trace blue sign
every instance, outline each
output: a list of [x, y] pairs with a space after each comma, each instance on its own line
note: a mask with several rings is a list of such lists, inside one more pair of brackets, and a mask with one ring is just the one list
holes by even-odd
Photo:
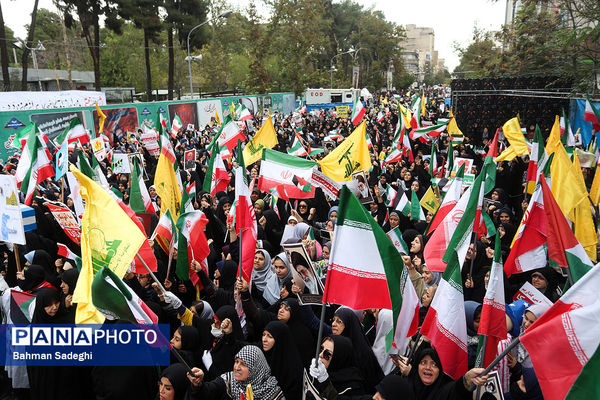
[[75, 366], [133, 366], [170, 365], [169, 324], [153, 325], [115, 324], [93, 325], [42, 324], [20, 325], [0, 325], [0, 343], [6, 343], [0, 347], [0, 362], [4, 361], [3, 365], [54, 366], [68, 365]]
[[147, 107], [144, 107], [144, 108], [141, 113], [142, 115], [146, 116], [151, 114], [151, 113]]
[[161, 106], [159, 106], [159, 112], [163, 114], [166, 114], [166, 110]]
[[7, 129], [7, 128], [18, 129], [25, 126], [22, 122], [14, 117], [12, 117], [7, 123], [4, 128]]

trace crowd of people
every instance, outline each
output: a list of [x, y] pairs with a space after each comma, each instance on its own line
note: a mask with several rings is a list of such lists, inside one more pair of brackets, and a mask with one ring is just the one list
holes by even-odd
[[[238, 277], [239, 243], [229, 215], [234, 199], [235, 179], [232, 172], [229, 187], [213, 196], [198, 189], [192, 205], [208, 218], [205, 233], [210, 247], [207, 274], [196, 259], [193, 263], [203, 287], [197, 291], [191, 281], [178, 279], [173, 268], [167, 277], [169, 257], [157, 243], [151, 242], [158, 264], [156, 275], [165, 288], [164, 292], [149, 275], [128, 273], [123, 280], [171, 330], [171, 343], [186, 363], [172, 356], [171, 364], [158, 367], [30, 367], [19, 377], [4, 371], [0, 379], [3, 396], [22, 399], [234, 399], [246, 398], [248, 384], [256, 400], [301, 399], [304, 393], [328, 399], [473, 399], [473, 387], [486, 384], [487, 378], [476, 363], [479, 319], [493, 258], [494, 243], [484, 236], [470, 247], [462, 274], [469, 347], [469, 371], [456, 382], [446, 375], [437, 352], [421, 334], [416, 334], [406, 348], [386, 350], [386, 335], [393, 325], [391, 310], [381, 309], [354, 310], [334, 304], [327, 305], [324, 324], [319, 320], [320, 307], [303, 303], [300, 294], [318, 292], [318, 285], [306, 275], [313, 269], [321, 282], [325, 282], [338, 211], [337, 202], [317, 187], [314, 199], [278, 200], [275, 210], [268, 194], [254, 188], [250, 194], [257, 220], [258, 241], [250, 283]], [[393, 151], [392, 144], [400, 118], [398, 104], [408, 105], [413, 93], [380, 93], [366, 103], [367, 132], [372, 143], [371, 156], [372, 168], [366, 173], [368, 188], [373, 201], [364, 205], [386, 232], [398, 227], [410, 251], [401, 255], [420, 301], [419, 324], [423, 322], [441, 278], [441, 273], [429, 271], [423, 252], [430, 235], [426, 229], [434, 214], [427, 212], [423, 221], [401, 213], [386, 197], [387, 185], [410, 198], [413, 191], [420, 199], [431, 185], [431, 145], [436, 146], [437, 165], [448, 159], [450, 147], [455, 157], [471, 159], [475, 176], [481, 169], [492, 135], [464, 137], [461, 143], [450, 146], [451, 138], [444, 133], [434, 142], [411, 141], [412, 161], [407, 155], [392, 163], [381, 162]], [[26, 245], [17, 248], [24, 270], [18, 273], [12, 246], [4, 245], [2, 276], [9, 287], [36, 294], [36, 306], [31, 323], [74, 323], [76, 306], [71, 300], [78, 276], [75, 260], [58, 255], [57, 243], [67, 243], [76, 255], [81, 250], [67, 237], [45, 205], [47, 201], [61, 201], [74, 211], [73, 197], [67, 186], [49, 179], [39, 185], [33, 204], [38, 229], [26, 233]], [[321, 159], [355, 129], [348, 117], [337, 117], [331, 108], [272, 116], [278, 143], [273, 149], [286, 153], [298, 133], [304, 145], [326, 150], [313, 158]], [[485, 208], [501, 237], [502, 256], [505, 260], [529, 199], [522, 188], [528, 159], [520, 157], [497, 165], [495, 190], [491, 191]], [[566, 278], [551, 266], [512, 276], [504, 281], [508, 327], [504, 344], [523, 333], [548, 307], [511, 298], [528, 281], [554, 303], [559, 297]], [[198, 130], [181, 129], [171, 140], [176, 153], [182, 180], [203, 187], [210, 156], [207, 148], [219, 126], [215, 121]], [[541, 391], [525, 347], [517, 347], [496, 367], [505, 399], [542, 399]], [[161, 203], [153, 184], [157, 159], [130, 135], [114, 133], [112, 148], [114, 152], [142, 154], [149, 195], [159, 211]], [[449, 115], [444, 89], [425, 89], [428, 100], [423, 120], [433, 124]], [[129, 201], [130, 174], [114, 173], [108, 159], [99, 163], [113, 191], [120, 193], [125, 204]], [[311, 260], [290, 259], [282, 246], [291, 243], [303, 243]], [[184, 152], [196, 149], [195, 169], [184, 169]], [[250, 178], [260, 175], [260, 161], [246, 167]], [[19, 159], [13, 158], [3, 166], [3, 173], [12, 173]], [[260, 124], [258, 117], [245, 129], [248, 138]], [[151, 217], [151, 232], [156, 227], [160, 213]], [[331, 140], [328, 133], [337, 130], [343, 138]], [[95, 157], [89, 146], [83, 146], [87, 158]], [[480, 399], [493, 394], [482, 390]], [[69, 161], [78, 162], [73, 151]]]

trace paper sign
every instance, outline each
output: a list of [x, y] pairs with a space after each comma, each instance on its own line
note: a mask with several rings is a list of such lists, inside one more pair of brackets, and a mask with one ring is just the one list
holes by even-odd
[[472, 159], [457, 157], [454, 161], [454, 165], [452, 170], [451, 173], [451, 177], [454, 177], [458, 171], [458, 170], [461, 166], [461, 165], [465, 164], [465, 175], [472, 172], [471, 171], [473, 166], [473, 159]]
[[64, 231], [67, 236], [74, 242], [79, 245], [81, 240], [81, 229], [78, 222], [73, 213], [70, 209], [63, 204], [59, 202], [47, 202], [46, 205], [58, 223]]
[[113, 173], [127, 173], [127, 174], [131, 173], [130, 165], [128, 159], [128, 154], [116, 153], [114, 154], [113, 155]]
[[525, 282], [523, 286], [519, 290], [513, 297], [513, 300], [524, 300], [532, 304], [544, 304], [550, 307], [554, 304], [542, 293], [537, 289], [529, 282]]
[[189, 150], [185, 151], [184, 156], [184, 161], [185, 159], [184, 165], [184, 169], [188, 171], [190, 171], [195, 170], [196, 164], [195, 165], [196, 155], [196, 149], [191, 149], [193, 150]]
[[103, 161], [106, 157], [106, 150], [104, 142], [104, 140], [102, 137], [98, 137], [91, 140], [91, 144], [94, 155], [98, 161]]
[[7, 242], [25, 245], [25, 239], [24, 232], [21, 209], [19, 203], [15, 177], [11, 175], [0, 175], [0, 240]]
[[143, 126], [143, 132], [140, 136], [140, 139], [143, 145], [150, 154], [157, 157], [160, 153], [160, 147], [158, 143], [158, 133], [154, 129]]
[[349, 106], [345, 105], [347, 106], [336, 106], [336, 117], [342, 118], [344, 117], [348, 117], [349, 110]]

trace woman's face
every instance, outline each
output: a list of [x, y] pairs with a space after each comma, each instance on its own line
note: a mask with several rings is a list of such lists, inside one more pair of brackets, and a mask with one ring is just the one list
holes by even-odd
[[328, 260], [330, 255], [330, 250], [327, 246], [323, 246], [322, 248], [322, 252], [323, 258], [324, 260]]
[[272, 349], [275, 343], [275, 339], [273, 337], [267, 330], [263, 331], [262, 340], [263, 351], [268, 351]]
[[389, 219], [390, 226], [392, 229], [398, 226], [399, 224], [399, 219], [397, 216], [393, 215], [394, 216], [390, 216]]
[[414, 237], [416, 238], [411, 242], [411, 247], [410, 252], [413, 253], [418, 253], [422, 250], [421, 247], [421, 242], [419, 238], [418, 237]]
[[173, 337], [170, 342], [172, 346], [176, 349], [180, 350], [182, 345], [181, 342], [181, 338], [180, 331], [178, 328], [174, 333]]
[[308, 210], [308, 204], [303, 202], [299, 204], [298, 208], [300, 213], [306, 213]]
[[419, 192], [418, 191], [420, 187], [419, 183], [418, 181], [414, 181], [411, 185], [411, 190], [415, 192]]
[[423, 307], [429, 307], [435, 294], [435, 288], [433, 287], [429, 287], [425, 293], [423, 295], [421, 301]]
[[244, 361], [239, 358], [236, 358], [233, 369], [234, 375], [234, 379], [239, 382], [241, 381], [242, 382], [247, 380], [249, 376], [249, 370], [248, 366], [244, 363]]
[[229, 203], [225, 203], [223, 206], [223, 210], [225, 215], [227, 215], [229, 212], [231, 208], [231, 204]]
[[499, 219], [501, 223], [509, 223], [510, 221], [510, 215], [505, 212], [501, 212], [499, 216]]
[[256, 270], [261, 270], [264, 266], [265, 262], [265, 258], [263, 254], [260, 252], [256, 252], [258, 253], [255, 253], [253, 268]]
[[490, 271], [487, 271], [485, 276], [484, 279], [484, 285], [487, 290], [487, 288], [489, 283], [490, 275]]
[[423, 278], [423, 279], [426, 284], [430, 284], [433, 280], [434, 278], [432, 272], [428, 270], [428, 269], [425, 265], [424, 267], [423, 265], [421, 274]]
[[418, 373], [420, 378], [424, 385], [428, 386], [432, 384], [436, 381], [439, 376], [440, 371], [439, 367], [433, 359], [427, 354], [420, 362], [418, 366]]
[[286, 265], [281, 259], [277, 258], [272, 264], [273, 264], [274, 268], [276, 274], [279, 279], [282, 279], [286, 277], [288, 273], [288, 269]]
[[337, 215], [338, 215], [337, 211], [332, 211], [330, 214], [330, 218], [328, 219], [332, 220], [336, 220], [337, 219]]
[[291, 314], [289, 307], [285, 304], [281, 304], [281, 305], [278, 311], [277, 318], [280, 321], [285, 323], [289, 321]]
[[334, 316], [333, 319], [331, 327], [332, 329], [332, 333], [337, 335], [341, 335], [343, 332], [345, 328], [345, 324], [344, 323], [338, 316]]
[[466, 255], [466, 259], [469, 260], [473, 257], [476, 256], [476, 252], [474, 249], [473, 243], [472, 245], [471, 243], [467, 251]]
[[491, 200], [498, 201], [499, 201], [499, 195], [497, 191], [493, 191], [491, 195]]
[[289, 295], [289, 293], [286, 287], [284, 286], [283, 285], [280, 291], [280, 298], [283, 299], [287, 298]]
[[161, 378], [159, 382], [159, 399], [162, 400], [174, 400], [175, 396], [175, 392], [173, 387], [169, 379], [165, 377], [161, 377]]
[[321, 351], [319, 355], [319, 357], [326, 369], [329, 367], [333, 353], [334, 349], [334, 343], [332, 340], [328, 339], [323, 342], [321, 346]]
[[55, 316], [59, 308], [60, 304], [60, 302], [58, 301], [56, 301], [51, 304], [45, 307], [44, 306], [45, 313], [52, 317]]
[[62, 290], [63, 294], [68, 294], [69, 288], [68, 284], [63, 281], [61, 281], [61, 283], [60, 287]]
[[547, 287], [547, 281], [541, 275], [537, 274], [536, 274], [532, 276], [532, 284], [535, 288], [539, 290], [544, 289]]
[[534, 323], [537, 318], [533, 313], [529, 311], [525, 311], [523, 319], [523, 326], [524, 330], [526, 330]]

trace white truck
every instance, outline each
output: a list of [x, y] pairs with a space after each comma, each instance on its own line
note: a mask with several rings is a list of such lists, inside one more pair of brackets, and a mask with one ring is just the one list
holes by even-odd
[[304, 98], [306, 106], [321, 104], [354, 104], [356, 99], [360, 98], [361, 89], [355, 89], [351, 88], [347, 89], [312, 89], [306, 89]]

